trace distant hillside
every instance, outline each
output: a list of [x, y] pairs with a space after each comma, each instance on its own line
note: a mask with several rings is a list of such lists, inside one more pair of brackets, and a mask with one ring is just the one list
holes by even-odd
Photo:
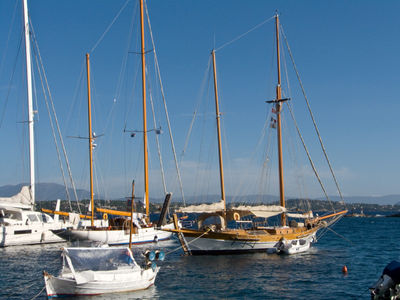
[[[344, 197], [344, 202], [347, 204], [351, 204], [355, 203], [360, 204], [367, 204], [390, 205], [400, 205], [400, 195], [388, 195], [384, 196], [356, 196]], [[279, 197], [272, 195], [249, 195], [245, 196], [239, 196], [237, 197], [227, 196], [226, 199], [228, 203], [242, 202], [243, 203], [270, 203], [279, 201]], [[215, 202], [220, 199], [220, 195], [206, 195], [202, 196], [190, 196], [185, 199], [187, 204], [196, 203]], [[337, 202], [341, 201], [340, 196], [330, 196], [330, 201]], [[173, 201], [181, 201], [181, 197], [177, 195], [172, 196]], [[320, 200], [324, 201], [326, 198], [313, 198], [312, 200]], [[294, 199], [295, 198], [287, 195], [286, 200]], [[154, 201], [158, 202], [163, 201], [160, 199]]]
[[[36, 186], [36, 199], [39, 201], [47, 201], [51, 200], [62, 199], [62, 200], [67, 199], [66, 191], [64, 186], [59, 184], [53, 183], [37, 183]], [[0, 197], [10, 197], [19, 193], [22, 187], [29, 184], [19, 184], [17, 185], [8, 185], [0, 187]], [[79, 199], [89, 198], [89, 192], [81, 189], [77, 189], [77, 194]], [[74, 198], [73, 190], [69, 188], [70, 197]]]
[[[36, 197], [38, 201], [44, 201], [60, 199], [67, 199], [64, 186], [56, 183], [38, 183], [36, 186]], [[346, 204], [352, 203], [365, 204], [394, 205], [400, 205], [400, 195], [387, 195], [383, 196], [357, 196], [343, 197]], [[235, 197], [231, 196], [227, 196], [227, 202], [230, 203], [270, 203], [279, 201], [279, 197], [274, 195], [248, 195], [246, 196], [239, 196]], [[221, 196], [217, 195], [202, 195], [200, 196], [186, 196], [185, 199], [187, 204], [200, 203], [209, 203], [219, 201]], [[7, 197], [15, 195], [20, 191], [22, 186], [28, 184], [19, 184], [17, 185], [6, 185], [0, 187], [0, 197]], [[89, 199], [89, 192], [85, 190], [77, 189], [78, 199]], [[181, 202], [182, 200], [178, 192], [172, 196], [172, 202]], [[162, 203], [164, 199], [162, 198], [151, 198], [149, 202], [156, 203]], [[329, 198], [336, 202], [340, 201], [339, 196], [333, 196]], [[74, 199], [72, 189], [68, 189], [72, 198]], [[292, 199], [295, 197], [287, 196], [286, 200]], [[100, 195], [95, 197], [101, 199], [105, 197]], [[312, 200], [326, 200], [321, 198], [315, 198]], [[126, 200], [124, 198], [114, 200]]]
[[[359, 203], [369, 204], [390, 205], [400, 205], [400, 195], [386, 195], [384, 196], [356, 196], [344, 197], [345, 203]], [[334, 201], [340, 201], [340, 197], [338, 196], [334, 196], [330, 198], [330, 199]]]

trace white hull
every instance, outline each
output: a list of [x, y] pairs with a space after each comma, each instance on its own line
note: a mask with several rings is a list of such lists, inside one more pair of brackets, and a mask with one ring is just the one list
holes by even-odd
[[315, 234], [305, 238], [289, 241], [283, 242], [279, 247], [278, 245], [278, 249], [281, 253], [288, 254], [295, 254], [305, 252], [311, 247], [312, 242], [314, 242], [315, 238]]
[[[219, 239], [205, 238], [200, 238], [184, 236], [187, 242], [192, 253], [193, 254], [202, 255], [213, 254], [211, 255], [228, 254], [236, 254], [254, 252], [263, 252], [274, 253], [278, 251], [277, 247], [278, 243], [275, 241], [266, 242], [254, 241], [236, 241]], [[303, 252], [309, 249], [311, 245], [311, 242], [314, 238], [315, 232], [304, 239], [308, 241], [306, 249], [304, 246], [301, 250], [303, 251], [294, 252], [295, 248], [292, 249], [288, 254]]]
[[42, 244], [51, 243], [64, 242], [64, 240], [56, 235], [52, 233], [51, 229], [52, 230], [62, 229], [67, 227], [62, 223], [52, 223], [48, 224], [44, 223], [38, 223], [40, 224], [26, 225], [20, 225], [0, 226], [0, 247], [12, 246], [25, 245]]
[[96, 295], [109, 293], [126, 292], [146, 289], [154, 284], [159, 267], [157, 267], [154, 271], [151, 269], [143, 270], [139, 268], [135, 271], [129, 270], [119, 272], [111, 271], [97, 272], [94, 276], [94, 280], [83, 284], [77, 284], [72, 275], [65, 274], [63, 277], [56, 277], [46, 274], [44, 276], [46, 289], [48, 297], [72, 296], [89, 295]]
[[66, 248], [63, 252], [63, 267], [60, 274], [57, 278], [43, 271], [46, 291], [48, 297], [80, 296], [97, 295], [111, 293], [134, 291], [146, 289], [154, 284], [159, 268], [155, 265], [153, 267], [140, 267], [135, 261], [130, 250], [127, 248], [116, 247], [110, 248]]
[[[72, 241], [92, 241], [105, 244], [112, 245], [124, 245], [129, 244], [130, 233], [129, 228], [122, 230], [109, 230], [106, 228], [101, 229], [101, 228], [94, 230], [89, 228], [85, 229], [71, 229], [64, 232], [60, 234], [64, 239]], [[137, 229], [137, 233], [132, 234], [132, 244], [139, 244], [155, 242], [170, 239], [173, 233], [157, 229], [154, 227], [143, 228]], [[162, 228], [173, 229], [174, 227], [173, 223], [168, 225], [162, 226]]]
[[221, 254], [255, 252], [261, 252], [266, 251], [269, 249], [275, 249], [276, 242], [260, 242], [238, 241], [226, 240], [203, 238], [188, 237], [184, 236], [189, 245], [190, 249], [193, 254]]

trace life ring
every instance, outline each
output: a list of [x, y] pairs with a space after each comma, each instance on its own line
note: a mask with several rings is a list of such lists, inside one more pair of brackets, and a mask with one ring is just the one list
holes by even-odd
[[104, 213], [103, 215], [103, 219], [106, 220], [108, 220], [108, 216], [107, 213]]
[[235, 221], [239, 221], [240, 219], [240, 214], [236, 212], [233, 213], [233, 218]]

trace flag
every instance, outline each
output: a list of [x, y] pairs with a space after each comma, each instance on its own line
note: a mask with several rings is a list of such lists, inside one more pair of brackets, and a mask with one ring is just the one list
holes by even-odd
[[277, 120], [272, 117], [271, 116], [270, 128], [274, 128], [274, 130], [277, 126]]

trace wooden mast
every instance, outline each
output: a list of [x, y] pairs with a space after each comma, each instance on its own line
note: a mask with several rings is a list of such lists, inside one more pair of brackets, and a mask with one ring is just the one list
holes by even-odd
[[216, 67], [215, 50], [212, 50], [211, 55], [212, 53], [213, 65], [214, 89], [215, 97], [216, 114], [217, 128], [218, 147], [219, 159], [220, 178], [221, 200], [223, 201], [224, 207], [224, 214], [226, 214], [226, 202], [225, 197], [224, 176], [223, 169], [222, 148], [221, 142], [220, 123], [220, 117], [221, 115], [219, 109], [218, 95], [217, 80]]
[[87, 52], [86, 56], [87, 76], [87, 82], [88, 104], [88, 120], [89, 142], [89, 153], [90, 175], [90, 194], [91, 216], [91, 226], [94, 226], [94, 203], [93, 182], [93, 135], [92, 131], [91, 110], [91, 100], [90, 79], [90, 66], [89, 55]]
[[[277, 118], [277, 130], [278, 146], [279, 168], [279, 176], [280, 198], [280, 205], [285, 208], [284, 185], [283, 166], [282, 143], [281, 120], [281, 114], [280, 116], [282, 105], [281, 80], [280, 59], [279, 31], [279, 17], [277, 13], [275, 17], [276, 29], [276, 36], [277, 58], [277, 67], [278, 83], [276, 89], [276, 96], [275, 107]], [[281, 213], [281, 226], [286, 226], [286, 217], [285, 213]]]
[[147, 138], [147, 127], [146, 104], [146, 96], [145, 63], [145, 51], [144, 28], [144, 19], [143, 0], [140, 0], [140, 11], [141, 33], [141, 48], [142, 70], [142, 87], [143, 109], [143, 130], [144, 164], [144, 193], [146, 209], [146, 216], [149, 216], [149, 196], [148, 189], [149, 191], [148, 182], [148, 161]]

